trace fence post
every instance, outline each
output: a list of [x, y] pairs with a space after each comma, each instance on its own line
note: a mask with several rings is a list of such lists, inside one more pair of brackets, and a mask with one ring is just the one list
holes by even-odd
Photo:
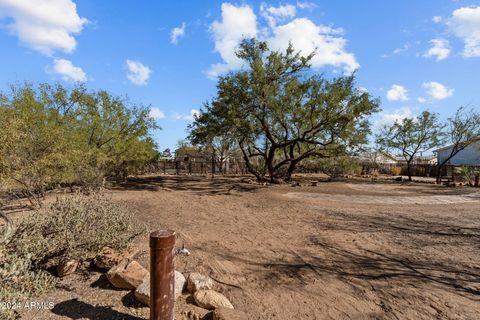
[[174, 256], [175, 232], [171, 230], [158, 230], [150, 234], [151, 267], [150, 286], [150, 320], [174, 320], [174, 315]]

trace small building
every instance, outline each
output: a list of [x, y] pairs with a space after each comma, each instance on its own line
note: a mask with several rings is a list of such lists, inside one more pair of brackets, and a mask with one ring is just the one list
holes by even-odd
[[[464, 166], [480, 166], [480, 137], [475, 142], [467, 146], [466, 148], [459, 152], [447, 162], [447, 165]], [[451, 153], [453, 146], [454, 145], [450, 145], [433, 151], [436, 153], [438, 163], [441, 163], [447, 159]]]

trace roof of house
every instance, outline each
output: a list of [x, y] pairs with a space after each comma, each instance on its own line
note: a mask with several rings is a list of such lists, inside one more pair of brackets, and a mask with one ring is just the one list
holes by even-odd
[[[452, 144], [447, 146], [434, 150], [432, 151], [435, 152], [436, 152], [451, 148], [451, 147], [455, 146]], [[476, 138], [474, 138], [473, 141], [474, 142], [480, 141], [480, 137]]]

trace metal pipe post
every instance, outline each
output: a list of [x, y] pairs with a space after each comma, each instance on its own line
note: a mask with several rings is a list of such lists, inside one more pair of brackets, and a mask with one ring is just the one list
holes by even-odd
[[175, 232], [171, 230], [158, 230], [150, 234], [151, 265], [150, 288], [150, 320], [174, 320], [174, 256]]

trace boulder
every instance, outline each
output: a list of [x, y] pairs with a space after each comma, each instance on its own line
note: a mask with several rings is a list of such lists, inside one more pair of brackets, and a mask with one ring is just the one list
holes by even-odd
[[185, 287], [186, 281], [186, 279], [184, 275], [180, 272], [175, 270], [175, 299], [181, 295]]
[[79, 261], [75, 260], [71, 259], [73, 260], [67, 260], [61, 261], [57, 267], [57, 273], [59, 277], [63, 277], [74, 273], [78, 267], [79, 263]]
[[234, 308], [230, 301], [222, 294], [213, 290], [199, 290], [194, 293], [193, 297], [196, 303], [199, 306], [206, 309], [215, 309], [223, 307], [232, 309]]
[[130, 261], [127, 259], [123, 260], [117, 265], [110, 269], [107, 273], [107, 277], [111, 284], [117, 288], [122, 289], [135, 289], [142, 284], [145, 278], [149, 276], [149, 272], [136, 261]]
[[[148, 275], [143, 281], [136, 289], [134, 293], [135, 298], [140, 302], [146, 305], [150, 306], [150, 276]], [[175, 299], [177, 299], [182, 293], [185, 286], [186, 280], [182, 273], [175, 270]]]
[[187, 280], [187, 290], [192, 293], [193, 293], [199, 290], [205, 290], [212, 289], [213, 287], [213, 281], [210, 277], [197, 273], [193, 272], [195, 273], [190, 273]]
[[119, 264], [122, 260], [127, 259], [132, 257], [132, 254], [125, 252], [120, 252], [108, 247], [104, 247], [100, 252], [93, 260], [94, 265], [98, 268], [108, 270]]
[[150, 306], [150, 278], [146, 277], [142, 283], [138, 286], [134, 292], [134, 297], [135, 295], [136, 300], [148, 306]]
[[248, 320], [248, 318], [246, 314], [242, 311], [234, 309], [222, 307], [221, 308], [215, 309], [213, 312], [213, 320]]

